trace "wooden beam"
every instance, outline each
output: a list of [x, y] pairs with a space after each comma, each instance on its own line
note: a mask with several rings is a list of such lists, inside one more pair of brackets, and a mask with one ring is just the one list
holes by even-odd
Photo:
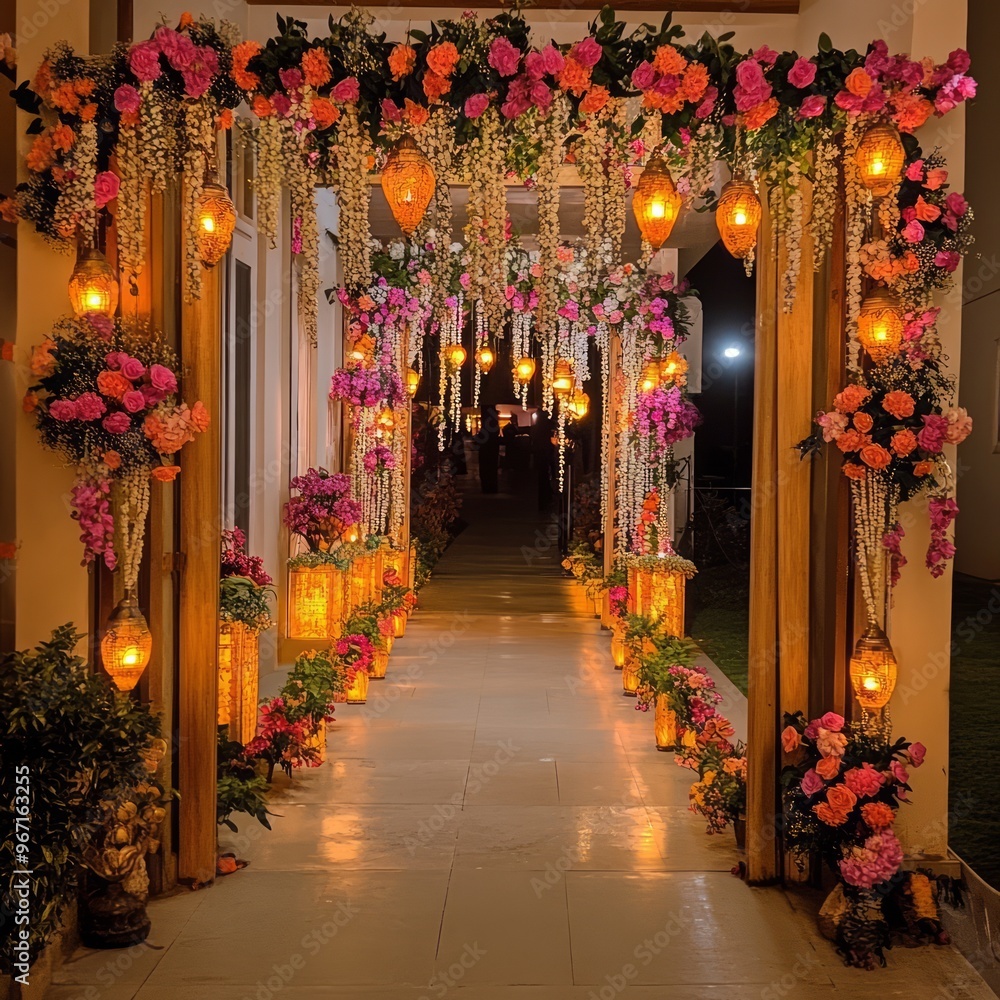
[[[681, 4], [673, 9], [674, 14], [697, 13], [767, 14], [798, 15], [801, 0], [682, 0]], [[447, 9], [468, 7], [466, 0], [443, 0], [431, 5], [422, 0], [397, 0], [396, 7], [400, 9], [420, 8], [425, 10], [430, 6]], [[613, 5], [617, 11], [647, 11], [662, 12], [665, 8], [658, 7], [650, 0], [619, 0]], [[537, 0], [524, 12], [530, 16], [531, 10], [562, 9], [566, 7], [565, 0]], [[574, 0], [573, 9], [588, 10], [598, 10], [605, 6], [604, 0]], [[329, 8], [329, 4], [320, 0], [299, 0], [298, 6], [313, 6]], [[273, 6], [273, 0], [246, 0], [250, 6]], [[502, 9], [502, 4], [483, 7], [482, 11]]]
[[777, 660], [777, 501], [778, 475], [776, 437], [777, 380], [777, 288], [776, 265], [771, 253], [771, 221], [765, 198], [758, 243], [756, 320], [751, 539], [751, 581], [748, 671], [748, 726], [747, 879], [755, 885], [776, 881], [779, 873], [776, 830], [777, 804], [777, 729], [778, 683]]
[[211, 413], [211, 426], [181, 451], [180, 502], [180, 528], [183, 559], [180, 606], [178, 707], [179, 879], [202, 886], [215, 879], [217, 827], [216, 816], [217, 662], [221, 513], [221, 267], [204, 271], [201, 298], [181, 308], [181, 353], [185, 374], [184, 399], [202, 401]]

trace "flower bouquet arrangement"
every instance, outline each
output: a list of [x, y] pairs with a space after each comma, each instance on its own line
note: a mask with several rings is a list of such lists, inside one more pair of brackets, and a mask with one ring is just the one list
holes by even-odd
[[312, 731], [316, 730], [321, 723], [333, 721], [334, 705], [338, 695], [342, 695], [345, 689], [344, 674], [337, 668], [335, 651], [322, 649], [303, 652], [297, 658], [281, 694], [285, 702], [287, 717], [292, 721], [306, 719]]
[[909, 791], [909, 768], [921, 766], [926, 753], [923, 745], [865, 730], [858, 724], [846, 728], [843, 717], [832, 711], [807, 723], [802, 713], [786, 717], [786, 726], [781, 735], [782, 748], [792, 761], [782, 771], [786, 847], [797, 855], [802, 865], [807, 854], [816, 853], [839, 878], [852, 917], [840, 924], [838, 946], [848, 964], [873, 969], [877, 958], [883, 965], [882, 947], [888, 942], [881, 907], [903, 860], [903, 850], [893, 830], [897, 810]]
[[387, 652], [393, 634], [392, 611], [384, 605], [370, 602], [353, 609], [349, 617], [344, 623], [344, 632], [349, 635], [359, 635], [367, 638], [372, 651]]
[[637, 697], [636, 710], [647, 711], [655, 702], [658, 695], [666, 696], [673, 711], [677, 712], [678, 706], [682, 709], [684, 718], [689, 719], [690, 713], [682, 702], [684, 695], [678, 691], [678, 684], [682, 675], [673, 672], [675, 667], [687, 670], [693, 663], [696, 653], [693, 643], [686, 639], [667, 635], [655, 630], [649, 637], [649, 644], [644, 651], [640, 652], [638, 673], [640, 681]]
[[689, 791], [690, 810], [703, 816], [707, 822], [706, 832], [710, 835], [720, 833], [730, 824], [735, 824], [745, 819], [747, 766], [746, 747], [742, 742], [722, 745], [718, 741], [707, 743], [699, 752], [696, 767], [698, 778]]
[[208, 427], [209, 415], [200, 401], [190, 405], [178, 400], [177, 358], [161, 339], [144, 331], [135, 331], [95, 313], [80, 319], [58, 320], [50, 336], [34, 349], [30, 368], [37, 379], [24, 398], [24, 410], [33, 414], [43, 443], [76, 469], [76, 481], [70, 496], [73, 516], [81, 526], [85, 564], [99, 557], [113, 570], [123, 557], [127, 590], [134, 586], [140, 560], [149, 495], [149, 480], [171, 482], [181, 469], [173, 462], [178, 451]]
[[345, 627], [344, 634], [334, 641], [332, 646], [337, 662], [346, 672], [346, 683], [344, 687], [348, 686], [355, 672], [359, 670], [368, 671], [372, 664], [374, 649], [371, 639], [365, 634], [347, 631]]
[[356, 527], [361, 517], [360, 503], [351, 496], [352, 483], [349, 476], [341, 473], [332, 474], [323, 469], [310, 468], [305, 474], [293, 478], [290, 485], [295, 494], [285, 503], [283, 522], [290, 532], [304, 539], [308, 545], [310, 555], [318, 556], [323, 561], [329, 561], [334, 553], [356, 534]]
[[265, 571], [260, 556], [249, 556], [246, 551], [246, 537], [242, 530], [238, 527], [222, 531], [222, 550], [220, 596], [220, 616], [223, 621], [240, 622], [254, 633], [265, 631], [275, 623], [270, 611], [269, 598], [273, 596], [272, 578]]
[[261, 706], [257, 735], [246, 745], [247, 757], [265, 762], [267, 783], [271, 783], [276, 765], [290, 778], [294, 770], [303, 767], [316, 767], [321, 763], [320, 750], [309, 742], [313, 732], [312, 718], [299, 711], [300, 706], [306, 702], [306, 695], [300, 690], [296, 696], [288, 699], [280, 695], [263, 702]]

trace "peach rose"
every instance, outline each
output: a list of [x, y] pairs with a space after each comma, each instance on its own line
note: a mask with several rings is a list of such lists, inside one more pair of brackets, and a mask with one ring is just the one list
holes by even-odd
[[866, 387], [853, 383], [848, 385], [834, 397], [834, 405], [837, 410], [844, 413], [852, 413], [867, 401], [871, 393]]
[[904, 429], [895, 433], [891, 440], [891, 446], [896, 455], [900, 457], [905, 457], [915, 450], [917, 446], [917, 439], [914, 433], [908, 429]]
[[106, 370], [99, 373], [97, 377], [97, 386], [100, 392], [107, 397], [119, 400], [123, 399], [126, 392], [133, 390], [133, 384], [119, 372]]
[[801, 744], [801, 738], [799, 733], [794, 726], [788, 726], [781, 732], [781, 741], [784, 752], [789, 754], [794, 752]]
[[117, 470], [121, 465], [122, 459], [120, 453], [114, 450], [109, 450], [104, 453], [102, 461], [110, 470]]
[[915, 404], [912, 396], [907, 392], [900, 390], [894, 390], [885, 395], [882, 404], [884, 410], [897, 419], [904, 419], [910, 417], [914, 412]]
[[155, 467], [151, 471], [151, 475], [153, 479], [162, 482], [172, 482], [177, 476], [181, 470], [180, 466], [175, 465], [169, 466], [160, 465]]
[[871, 440], [869, 436], [854, 429], [848, 429], [839, 436], [836, 441], [837, 447], [844, 453], [859, 451], [870, 444]]
[[861, 449], [860, 457], [865, 464], [871, 468], [879, 470], [884, 469], [892, 462], [892, 453], [880, 445], [873, 443], [867, 445]]
[[827, 756], [818, 761], [815, 768], [818, 774], [827, 781], [831, 781], [838, 775], [841, 765], [841, 758], [837, 756]]
[[865, 479], [867, 474], [866, 468], [862, 465], [848, 462], [844, 464], [842, 471], [844, 475], [851, 479], [860, 481]]
[[848, 91], [856, 96], [863, 98], [867, 97], [870, 92], [873, 85], [872, 79], [863, 67], [856, 67], [848, 76], [845, 81], [845, 85]]
[[873, 418], [866, 412], [860, 411], [855, 413], [853, 420], [854, 427], [859, 431], [866, 434], [871, 431], [873, 424]]

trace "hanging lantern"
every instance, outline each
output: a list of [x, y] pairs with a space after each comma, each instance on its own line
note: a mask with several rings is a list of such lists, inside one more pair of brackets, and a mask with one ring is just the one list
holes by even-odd
[[899, 301], [889, 289], [880, 286], [863, 300], [857, 320], [857, 331], [858, 339], [875, 364], [882, 364], [890, 360], [898, 351], [902, 343], [904, 324]]
[[119, 690], [125, 692], [132, 690], [148, 664], [152, 649], [152, 636], [147, 623], [134, 597], [127, 593], [115, 608], [107, 624], [104, 635], [101, 640], [101, 657], [104, 668], [111, 677]]
[[395, 417], [391, 407], [385, 406], [378, 414], [376, 418], [376, 429], [383, 435], [390, 433], [395, 426]]
[[476, 351], [475, 358], [478, 365], [483, 373], [489, 373], [495, 362], [495, 356], [488, 344], [485, 344]]
[[568, 401], [567, 406], [570, 414], [577, 420], [583, 419], [589, 411], [589, 395], [581, 389], [578, 389]]
[[880, 711], [890, 700], [897, 678], [897, 662], [888, 639], [880, 627], [874, 622], [870, 622], [866, 630], [858, 640], [853, 655], [850, 660], [849, 674], [856, 698], [865, 711]]
[[346, 613], [347, 583], [347, 573], [332, 564], [313, 566], [297, 566], [289, 570], [288, 585], [288, 619], [287, 634], [290, 639], [328, 639], [338, 634], [341, 623]]
[[430, 162], [419, 148], [411, 136], [406, 135], [389, 152], [381, 177], [382, 188], [393, 215], [403, 232], [408, 236], [412, 234], [423, 219], [435, 189], [435, 174]]
[[659, 386], [661, 380], [660, 369], [660, 362], [654, 359], [648, 362], [644, 367], [640, 378], [639, 391], [645, 393], [651, 392]]
[[865, 133], [858, 145], [855, 158], [860, 180], [877, 197], [885, 196], [893, 189], [901, 177], [905, 161], [905, 152], [898, 132], [894, 126], [884, 123], [872, 127]]
[[563, 358], [559, 358], [555, 363], [551, 385], [552, 390], [556, 398], [561, 400], [568, 399], [573, 391], [575, 386], [574, 372], [571, 362]]
[[464, 347], [460, 345], [451, 345], [445, 349], [444, 356], [447, 366], [453, 370], [459, 369], [464, 363], [467, 357], [467, 353]]
[[196, 204], [198, 254], [205, 267], [211, 268], [222, 260], [230, 246], [237, 218], [236, 209], [225, 186], [213, 181], [205, 183]]
[[654, 250], [659, 249], [668, 238], [678, 216], [681, 204], [681, 199], [666, 164], [658, 157], [654, 157], [644, 167], [633, 197], [633, 211], [643, 239], [651, 245]]
[[723, 244], [731, 255], [740, 259], [747, 258], [753, 251], [756, 245], [758, 228], [761, 220], [762, 210], [761, 204], [752, 184], [744, 180], [734, 178], [723, 187], [716, 212], [716, 222]]
[[407, 395], [411, 398], [414, 398], [418, 390], [421, 376], [415, 369], [408, 367], [405, 374], [405, 386]]
[[113, 318], [117, 307], [119, 295], [119, 286], [114, 270], [100, 251], [91, 247], [79, 250], [76, 264], [70, 278], [68, 290], [73, 310], [78, 318], [90, 313], [97, 313]]
[[533, 378], [536, 368], [536, 363], [532, 358], [525, 356], [518, 360], [513, 370], [513, 374], [517, 381], [522, 385], [527, 385]]

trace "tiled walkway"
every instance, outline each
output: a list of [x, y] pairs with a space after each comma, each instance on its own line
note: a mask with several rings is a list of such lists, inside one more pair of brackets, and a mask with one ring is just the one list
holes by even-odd
[[[844, 968], [831, 945], [816, 933], [811, 897], [748, 888], [729, 872], [737, 858], [731, 836], [708, 837], [685, 805], [690, 776], [653, 747], [652, 720], [620, 694], [620, 675], [612, 669], [607, 636], [584, 610], [581, 591], [559, 574], [552, 535], [504, 496], [472, 500], [466, 512], [472, 523], [446, 554], [391, 660], [388, 680], [373, 683], [368, 706], [338, 707], [326, 765], [279, 786], [273, 833], [243, 823], [236, 848], [252, 865], [208, 890], [153, 901], [150, 945], [124, 953], [81, 953], [58, 974], [53, 1000], [323, 1000], [327, 998], [503, 1000], [611, 1000], [618, 996], [664, 1000], [764, 1000], [835, 997], [922, 1000], [993, 997], [962, 958], [949, 948], [889, 952], [889, 969], [870, 974]], [[729, 687], [733, 717], [742, 714], [734, 689]]]

